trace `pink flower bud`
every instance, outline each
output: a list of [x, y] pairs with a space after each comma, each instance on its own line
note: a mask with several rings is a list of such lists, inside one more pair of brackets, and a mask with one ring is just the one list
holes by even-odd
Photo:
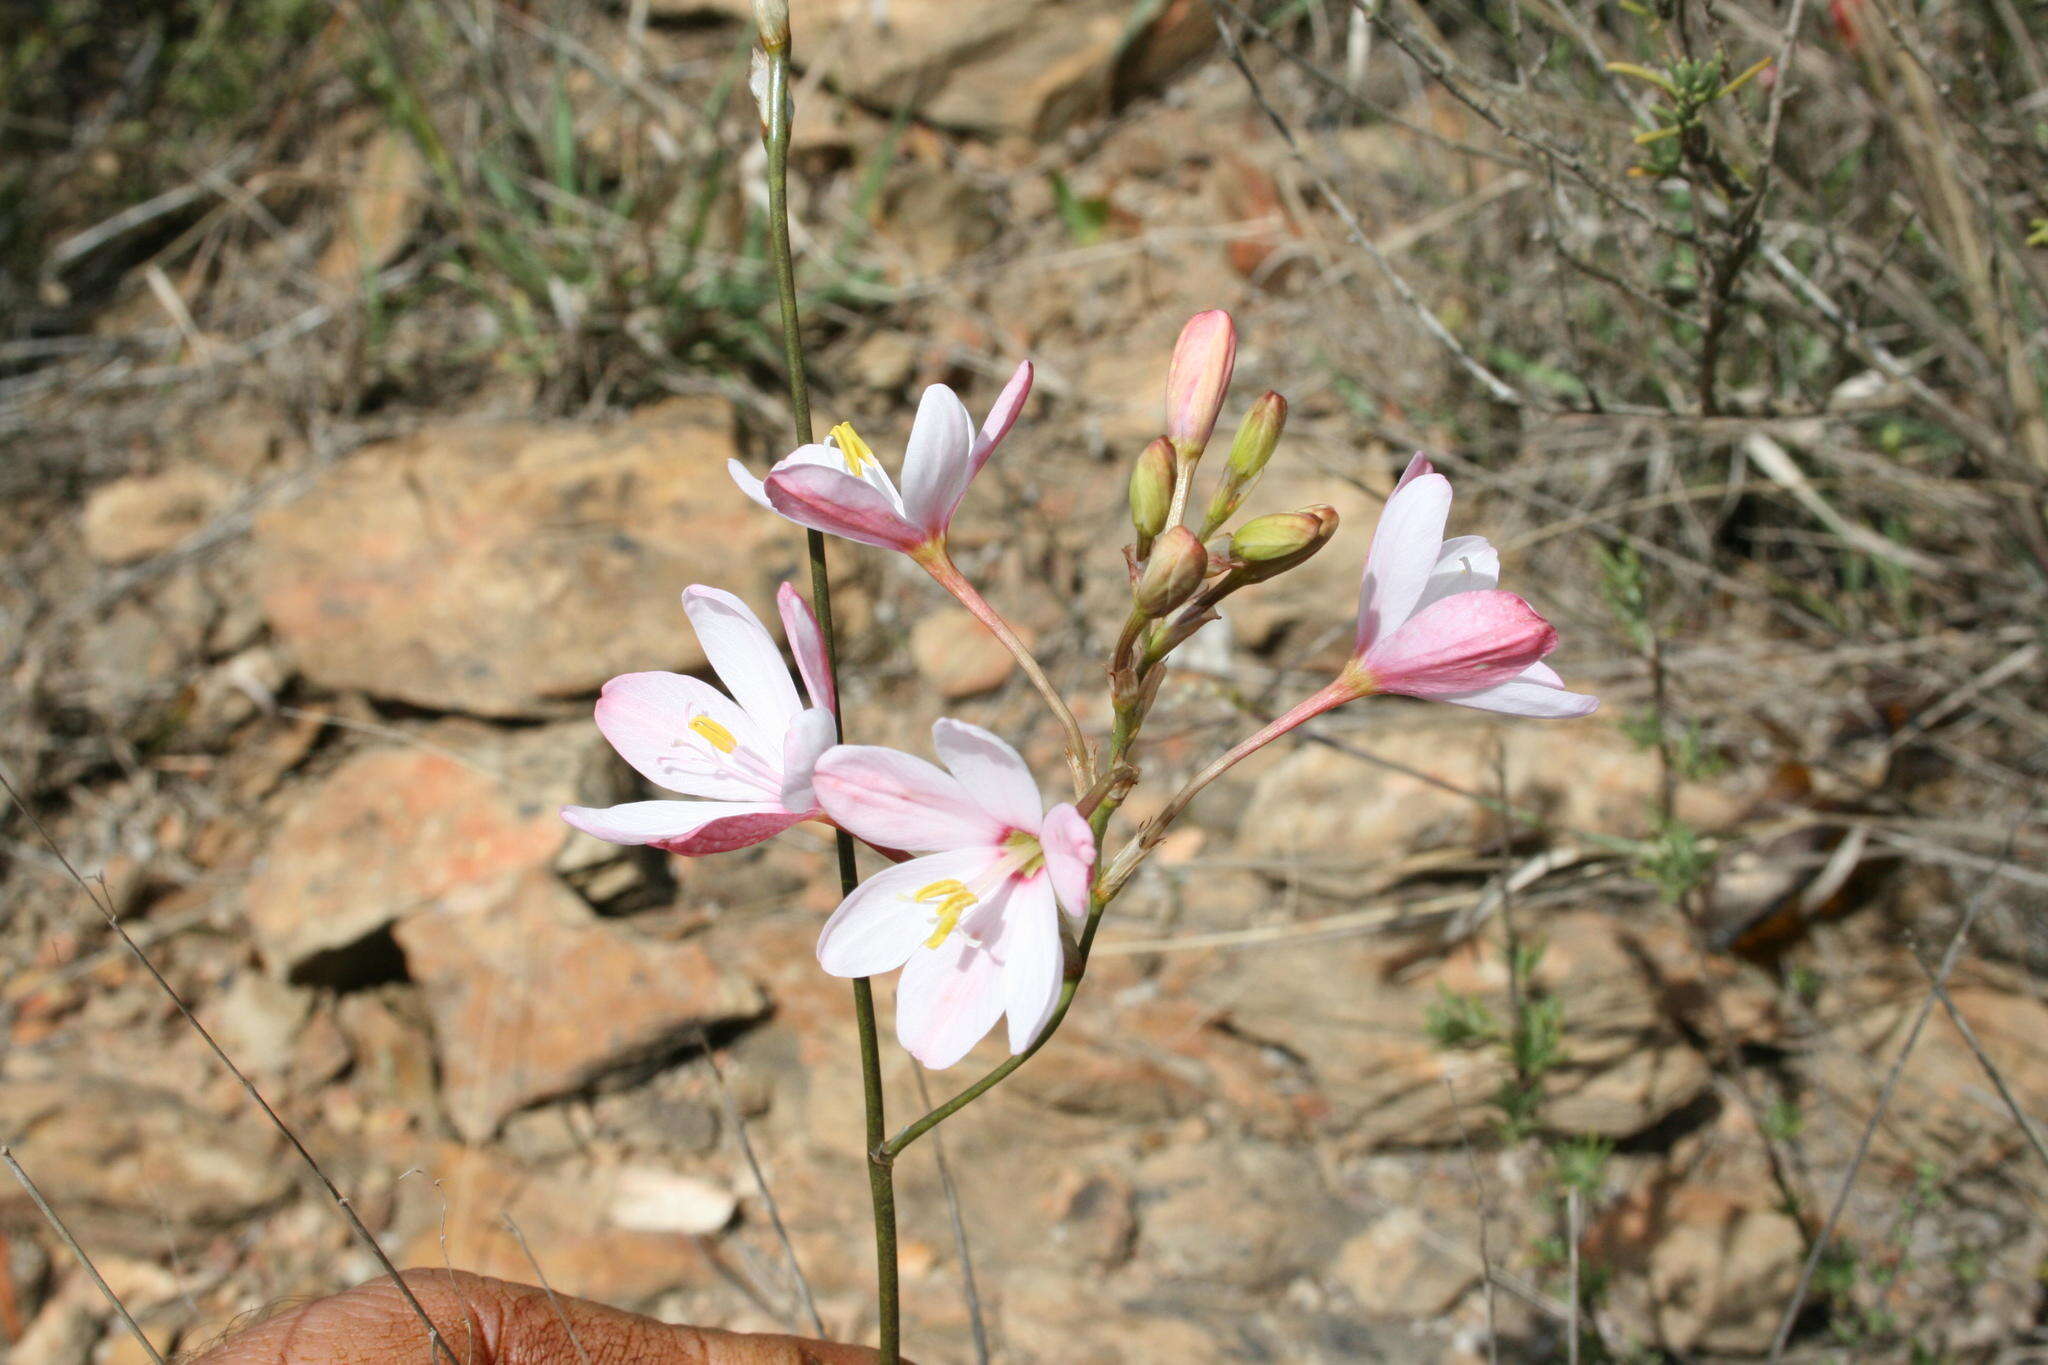
[[1150, 618], [1162, 617], [1185, 603], [1199, 588], [1209, 568], [1209, 555], [1193, 532], [1183, 525], [1176, 525], [1159, 537], [1134, 592], [1135, 605], [1140, 612]]
[[1210, 438], [1234, 368], [1236, 337], [1231, 317], [1223, 310], [1209, 310], [1192, 317], [1182, 330], [1171, 361], [1166, 388], [1166, 431], [1181, 459], [1190, 462], [1199, 456]]

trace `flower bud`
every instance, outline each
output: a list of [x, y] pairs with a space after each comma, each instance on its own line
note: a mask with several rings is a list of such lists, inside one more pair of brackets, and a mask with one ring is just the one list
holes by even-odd
[[1191, 317], [1178, 338], [1169, 369], [1166, 392], [1166, 431], [1183, 463], [1197, 459], [1208, 442], [1233, 371], [1236, 342], [1234, 326], [1229, 315], [1221, 310], [1209, 310]]
[[1199, 588], [1208, 570], [1208, 554], [1193, 532], [1184, 526], [1176, 525], [1161, 535], [1134, 590], [1134, 602], [1140, 613], [1149, 618], [1164, 616], [1186, 602]]
[[1300, 565], [1320, 550], [1338, 528], [1338, 515], [1330, 506], [1318, 504], [1298, 511], [1260, 516], [1244, 524], [1232, 537], [1230, 551], [1241, 579], [1252, 582], [1263, 581]]
[[1132, 522], [1138, 538], [1140, 558], [1145, 556], [1152, 540], [1164, 529], [1170, 510], [1174, 485], [1174, 457], [1172, 444], [1163, 437], [1152, 441], [1140, 455], [1132, 471], [1129, 487], [1129, 499]]
[[1202, 534], [1205, 538], [1233, 515], [1259, 479], [1276, 448], [1285, 424], [1288, 408], [1286, 400], [1276, 392], [1268, 391], [1248, 411], [1233, 440], [1223, 478], [1207, 509]]

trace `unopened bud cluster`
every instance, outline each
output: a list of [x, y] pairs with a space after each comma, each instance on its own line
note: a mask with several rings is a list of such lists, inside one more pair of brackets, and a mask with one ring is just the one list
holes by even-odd
[[1236, 589], [1270, 579], [1303, 563], [1327, 543], [1337, 528], [1337, 514], [1327, 504], [1252, 516], [1227, 535], [1218, 535], [1249, 499], [1280, 444], [1289, 408], [1283, 396], [1270, 390], [1254, 400], [1241, 419], [1215, 486], [1204, 504], [1193, 502], [1196, 471], [1221, 415], [1235, 363], [1236, 333], [1228, 313], [1213, 309], [1190, 318], [1176, 343], [1166, 385], [1165, 433], [1142, 450], [1132, 469], [1128, 491], [1135, 542], [1130, 551], [1134, 617], [1114, 673], [1130, 686], [1138, 686], [1151, 663], [1216, 616], [1216, 605]]

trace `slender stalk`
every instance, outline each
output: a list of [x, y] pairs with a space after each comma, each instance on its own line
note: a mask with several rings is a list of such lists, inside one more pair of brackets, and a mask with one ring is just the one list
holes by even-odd
[[1240, 761], [1314, 717], [1362, 695], [1357, 683], [1347, 676], [1341, 676], [1224, 753], [1190, 780], [1120, 853], [1098, 884], [1112, 899], [1152, 848], [1157, 845], [1177, 818], [1203, 789]]
[[41, 1215], [86, 1271], [133, 1337], [156, 1365], [166, 1365], [164, 1358], [102, 1275], [82, 1246], [66, 1226], [7, 1146], [0, 1145], [0, 1160], [23, 1188]]
[[1065, 732], [1068, 759], [1077, 795], [1086, 792], [1095, 781], [1093, 754], [1077, 718], [1027, 646], [1008, 623], [963, 575], [941, 544], [916, 557], [932, 578], [960, 601], [1005, 646], [1046, 703]]
[[[767, 78], [763, 115], [768, 169], [769, 221], [778, 288], [793, 432], [798, 445], [810, 444], [813, 432], [800, 328], [788, 212], [787, 187], [790, 122], [790, 46], [786, 25], [778, 33], [763, 25]], [[900, 1357], [900, 1300], [895, 1203], [892, 1166], [877, 1155], [887, 1131], [876, 1015], [870, 980], [863, 978], [852, 982], [863, 1081], [865, 1136], [877, 1257], [878, 1352], [882, 1365], [896, 1365]], [[818, 531], [806, 532], [813, 604], [823, 639], [826, 671], [836, 681], [837, 648], [824, 539]], [[850, 893], [859, 882], [852, 837], [841, 829], [835, 836], [842, 893]]]

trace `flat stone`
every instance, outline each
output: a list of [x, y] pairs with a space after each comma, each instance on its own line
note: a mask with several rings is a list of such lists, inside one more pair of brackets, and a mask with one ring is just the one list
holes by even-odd
[[1423, 1219], [1414, 1210], [1403, 1208], [1391, 1212], [1342, 1244], [1333, 1267], [1333, 1278], [1353, 1296], [1368, 1315], [1377, 1318], [1431, 1318], [1447, 1312], [1479, 1278], [1479, 1273], [1455, 1250], [1432, 1241]]
[[[1008, 0], [1002, 4], [958, 4], [943, 0], [892, 0], [884, 7], [867, 0], [821, 0], [800, 10], [811, 61], [823, 64], [826, 77], [843, 93], [879, 108], [895, 108], [910, 99], [920, 116], [940, 126], [1045, 137], [1109, 110], [1121, 55], [1145, 44], [1159, 20], [1132, 34], [1129, 5], [1120, 0]], [[654, 0], [655, 12], [690, 13], [718, 10], [752, 22], [751, 0]], [[1187, 25], [1177, 13], [1171, 26], [1176, 41], [1184, 44]]]
[[[345, 976], [352, 970], [351, 952], [404, 916], [459, 892], [550, 862], [569, 835], [547, 788], [513, 790], [492, 771], [454, 752], [423, 746], [373, 748], [351, 757], [319, 784], [307, 790], [283, 817], [245, 893], [249, 926], [272, 970], [302, 978]], [[560, 734], [565, 747], [574, 737]]]
[[946, 699], [955, 700], [990, 692], [1001, 686], [1016, 669], [1014, 656], [966, 610], [950, 608], [933, 611], [918, 622], [910, 634], [911, 655], [920, 676]]
[[[291, 1169], [264, 1138], [259, 1119], [229, 1122], [196, 1108], [175, 1094], [127, 1079], [74, 1076], [63, 1079], [0, 1084], [0, 1142], [11, 1146], [44, 1193], [81, 1235], [101, 1239], [107, 1248], [153, 1257], [162, 1253], [167, 1235], [181, 1241], [194, 1234], [229, 1229], [287, 1196], [293, 1188]], [[10, 1226], [36, 1217], [19, 1187], [9, 1180], [0, 1190], [0, 1221]]]
[[717, 1283], [718, 1272], [692, 1236], [622, 1229], [608, 1219], [613, 1173], [566, 1167], [531, 1167], [511, 1161], [487, 1147], [461, 1147], [450, 1143], [416, 1154], [412, 1161], [429, 1179], [404, 1181], [394, 1248], [402, 1251], [401, 1264], [434, 1265], [449, 1263], [479, 1273], [532, 1283], [534, 1266], [505, 1220], [509, 1216], [541, 1263], [555, 1291], [629, 1309], [643, 1309], [676, 1288]]
[[126, 564], [168, 551], [205, 526], [226, 504], [233, 490], [227, 481], [209, 470], [190, 465], [171, 468], [160, 473], [122, 478], [94, 490], [84, 507], [83, 532], [88, 554], [104, 564]]
[[434, 1024], [444, 1106], [457, 1132], [473, 1142], [491, 1137], [507, 1116], [519, 1110], [581, 1090], [611, 1072], [659, 1057], [691, 1041], [698, 1029], [755, 1016], [765, 1007], [761, 992], [749, 981], [723, 968], [699, 944], [650, 942], [591, 913], [575, 895], [544, 870], [534, 870], [499, 881], [483, 895], [407, 919], [394, 931]]
[[1140, 1164], [1136, 1179], [1140, 1208], [1139, 1254], [1171, 1275], [1250, 1289], [1271, 1288], [1325, 1261], [1341, 1230], [1341, 1210], [1325, 1189], [1315, 1159], [1304, 1151], [1264, 1143], [1214, 1139], [1171, 1147]]
[[443, 425], [365, 450], [329, 470], [304, 496], [257, 519], [255, 577], [265, 614], [308, 678], [324, 687], [359, 690], [435, 709], [504, 717], [544, 712], [561, 699], [594, 693], [610, 676], [637, 669], [701, 667], [705, 660], [680, 608], [679, 593], [692, 582], [718, 583], [766, 610], [775, 570], [791, 566], [799, 542], [787, 525], [741, 496], [724, 468], [737, 453], [729, 405], [677, 399], [605, 428], [520, 423]]

